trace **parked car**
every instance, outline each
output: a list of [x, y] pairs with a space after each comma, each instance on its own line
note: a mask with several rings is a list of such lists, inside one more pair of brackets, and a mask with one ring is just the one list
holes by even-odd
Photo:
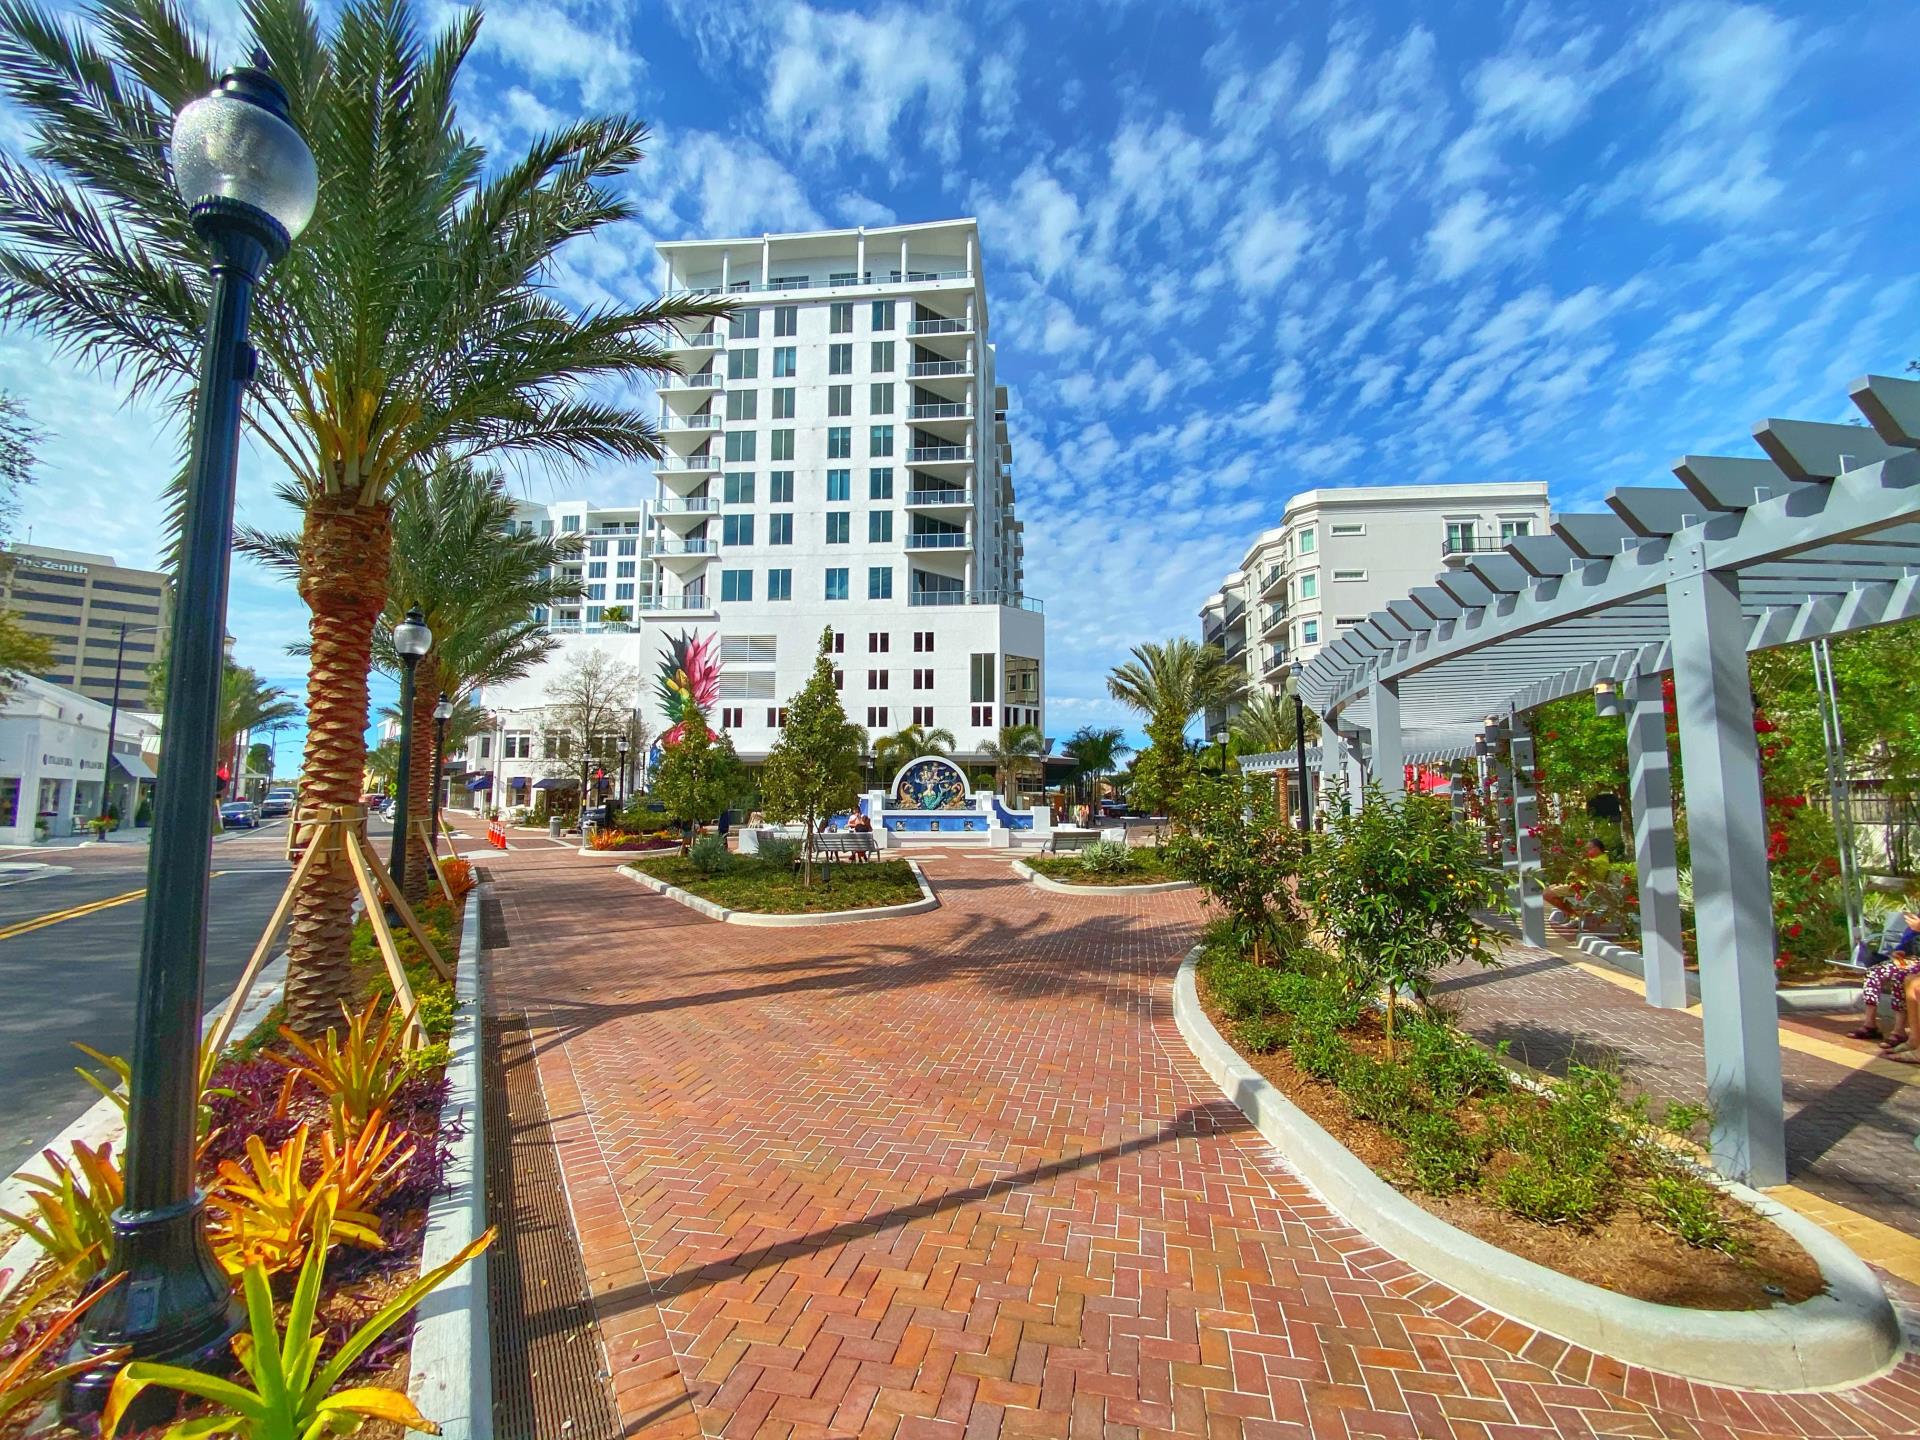
[[259, 812], [251, 801], [237, 800], [223, 803], [220, 808], [220, 816], [223, 828], [229, 829], [256, 828], [259, 823]]
[[258, 808], [259, 816], [264, 819], [285, 816], [291, 814], [295, 803], [295, 791], [290, 788], [275, 788], [267, 791]]

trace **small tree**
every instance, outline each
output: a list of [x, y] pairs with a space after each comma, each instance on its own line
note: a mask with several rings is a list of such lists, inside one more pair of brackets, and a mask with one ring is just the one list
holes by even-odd
[[551, 759], [567, 762], [556, 770], [580, 781], [582, 805], [587, 804], [590, 773], [596, 765], [607, 769], [617, 764], [617, 740], [632, 724], [638, 690], [637, 670], [600, 651], [590, 650], [572, 656], [557, 674], [549, 688], [543, 716], [543, 748], [553, 751]]
[[1319, 923], [1333, 941], [1350, 985], [1387, 988], [1386, 1034], [1391, 1047], [1397, 1001], [1403, 988], [1425, 1005], [1435, 972], [1468, 955], [1487, 967], [1498, 963], [1492, 947], [1497, 934], [1479, 918], [1483, 913], [1508, 911], [1506, 876], [1488, 860], [1472, 827], [1455, 824], [1446, 799], [1413, 794], [1389, 803], [1377, 786], [1369, 786], [1358, 808], [1349, 808], [1337, 786], [1333, 804], [1323, 807], [1327, 834], [1314, 844], [1306, 876]]
[[856, 803], [860, 787], [864, 732], [847, 718], [833, 682], [832, 630], [823, 633], [815, 665], [807, 682], [789, 702], [787, 725], [769, 753], [760, 775], [763, 808], [770, 819], [782, 822], [798, 820], [805, 824], [803, 884], [811, 886], [814, 845], [818, 826], [825, 818]]
[[717, 816], [726, 806], [741, 778], [742, 769], [728, 735], [713, 736], [697, 707], [690, 707], [684, 716], [680, 738], [664, 747], [662, 759], [654, 774], [652, 793], [662, 804], [669, 818], [683, 828], [683, 853], [690, 850], [693, 833], [706, 818]]
[[1136, 756], [1130, 777], [1129, 798], [1132, 804], [1149, 815], [1176, 816], [1181, 807], [1181, 796], [1197, 775], [1197, 768], [1184, 736], [1184, 720], [1170, 709], [1153, 720], [1146, 729], [1150, 745]]
[[1195, 778], [1181, 793], [1179, 827], [1167, 843], [1167, 855], [1175, 872], [1197, 884], [1224, 914], [1237, 941], [1257, 963], [1268, 963], [1273, 952], [1301, 939], [1305, 919], [1291, 883], [1301, 866], [1300, 834], [1280, 816], [1270, 784], [1236, 773]]

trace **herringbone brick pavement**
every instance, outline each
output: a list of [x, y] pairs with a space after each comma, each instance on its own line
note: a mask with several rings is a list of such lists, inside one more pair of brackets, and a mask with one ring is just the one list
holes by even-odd
[[1101, 1436], [1307, 1437], [1888, 1436], [1920, 1429], [1920, 1366], [1909, 1360], [1873, 1383], [1830, 1394], [1771, 1395], [1728, 1391], [1624, 1367], [1483, 1311], [1363, 1240], [1309, 1191], [1194, 1064], [1171, 1021], [1170, 982], [1203, 917], [1193, 895], [1068, 898], [1021, 885], [1002, 858], [950, 856], [926, 864], [943, 908], [906, 920], [785, 931], [715, 925], [608, 872], [610, 862], [536, 849], [489, 860], [508, 940], [491, 958], [496, 1005], [525, 1012], [629, 1435], [938, 1437]]

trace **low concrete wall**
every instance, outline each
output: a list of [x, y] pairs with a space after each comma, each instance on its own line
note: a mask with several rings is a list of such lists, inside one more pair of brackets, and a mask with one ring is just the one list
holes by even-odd
[[761, 928], [789, 928], [859, 922], [902, 917], [925, 913], [938, 907], [939, 903], [917, 861], [907, 860], [921, 892], [922, 899], [898, 905], [843, 911], [796, 914], [776, 914], [736, 911], [696, 896], [645, 872], [622, 865], [619, 872], [640, 884], [709, 918], [724, 923]]
[[1137, 895], [1195, 889], [1194, 883], [1182, 880], [1125, 885], [1076, 885], [1051, 879], [1032, 869], [1026, 862], [1017, 860], [1012, 865], [1014, 872], [1024, 880], [1044, 890], [1080, 896], [1095, 895]]
[[1901, 1335], [1892, 1307], [1872, 1271], [1828, 1231], [1743, 1186], [1720, 1182], [1727, 1191], [1790, 1234], [1819, 1266], [1829, 1290], [1802, 1303], [1759, 1311], [1713, 1312], [1657, 1304], [1615, 1294], [1510, 1254], [1440, 1220], [1391, 1187], [1246, 1063], [1211, 1023], [1200, 1004], [1196, 984], [1197, 947], [1184, 961], [1175, 982], [1175, 1019], [1181, 1034], [1206, 1070], [1285, 1159], [1328, 1203], [1374, 1243], [1481, 1305], [1571, 1343], [1633, 1365], [1701, 1381], [1767, 1391], [1812, 1389], [1860, 1382], [1886, 1369], [1900, 1355]]
[[[1862, 992], [1858, 984], [1783, 989], [1776, 992], [1777, 1007], [1781, 1013], [1831, 1013], [1860, 1009]], [[1598, 962], [1637, 978], [1644, 978], [1644, 964], [1640, 951], [1595, 934], [1581, 934], [1576, 943], [1583, 954]], [[1690, 972], [1685, 975], [1686, 991], [1690, 1005], [1700, 1003], [1699, 977]]]

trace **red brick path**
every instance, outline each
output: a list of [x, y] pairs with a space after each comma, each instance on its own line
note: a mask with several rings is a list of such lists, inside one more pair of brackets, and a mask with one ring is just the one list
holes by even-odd
[[1233, 1437], [1850, 1436], [1914, 1434], [1920, 1415], [1920, 1364], [1846, 1392], [1781, 1397], [1728, 1392], [1620, 1367], [1480, 1310], [1361, 1239], [1298, 1181], [1194, 1064], [1171, 1022], [1169, 982], [1201, 919], [1191, 894], [1080, 900], [1021, 886], [1002, 859], [941, 858], [927, 864], [944, 908], [910, 920], [785, 931], [715, 925], [610, 873], [608, 864], [546, 848], [489, 859], [508, 940], [492, 957], [495, 1003], [526, 1011], [629, 1435], [951, 1437], [1197, 1435]]

